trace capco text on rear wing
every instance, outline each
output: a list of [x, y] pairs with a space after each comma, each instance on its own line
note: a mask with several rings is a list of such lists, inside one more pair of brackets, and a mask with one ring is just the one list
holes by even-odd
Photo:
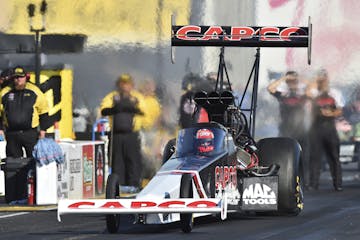
[[[174, 18], [172, 15], [171, 26], [171, 46], [203, 46], [238, 47], [306, 47], [308, 50], [308, 64], [311, 64], [311, 50], [312, 28], [311, 20], [309, 16], [307, 27], [289, 26], [290, 27], [268, 26], [220, 26], [216, 25], [212, 26], [186, 25], [174, 25]], [[174, 59], [173, 50], [172, 52], [172, 59]]]

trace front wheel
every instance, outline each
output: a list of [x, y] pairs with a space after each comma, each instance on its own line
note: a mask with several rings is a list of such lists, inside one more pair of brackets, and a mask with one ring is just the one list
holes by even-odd
[[[113, 173], [114, 174], [109, 175], [106, 186], [106, 199], [114, 199], [119, 198], [120, 194], [119, 193], [119, 177], [118, 175]], [[116, 214], [110, 214], [106, 215], [106, 224], [108, 232], [114, 234], [112, 233], [117, 233], [120, 225], [120, 215]]]
[[[192, 175], [190, 174], [183, 174], [181, 179], [180, 192], [180, 198], [193, 198], [192, 178]], [[193, 227], [193, 214], [189, 213], [185, 214], [180, 214], [180, 218], [181, 230], [185, 233], [189, 233], [192, 231]]]
[[280, 166], [278, 173], [279, 180], [278, 181], [278, 211], [283, 214], [298, 215], [303, 208], [303, 168], [301, 162], [301, 147], [296, 140], [288, 138], [265, 138], [267, 139], [262, 139], [258, 142], [259, 154], [259, 164], [263, 166], [269, 166], [272, 164], [276, 164]]

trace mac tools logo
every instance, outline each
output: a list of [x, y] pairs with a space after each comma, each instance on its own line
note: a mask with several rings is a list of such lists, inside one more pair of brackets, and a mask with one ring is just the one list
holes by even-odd
[[268, 185], [259, 183], [255, 183], [248, 186], [243, 192], [243, 203], [247, 205], [261, 205], [265, 204], [268, 205], [272, 205], [277, 204], [277, 200], [275, 192], [271, 189]]
[[277, 199], [278, 195], [278, 176], [269, 176], [267, 177], [251, 177], [243, 179], [242, 206], [242, 210], [269, 211], [277, 210], [278, 206], [277, 203], [278, 203]]

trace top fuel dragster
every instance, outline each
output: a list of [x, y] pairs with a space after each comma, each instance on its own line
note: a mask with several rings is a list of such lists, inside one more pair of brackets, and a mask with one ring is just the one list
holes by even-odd
[[[221, 46], [219, 66], [216, 85], [213, 92], [198, 92], [193, 96], [198, 107], [205, 108], [211, 122], [196, 124], [189, 128], [179, 130], [176, 141], [169, 141], [164, 151], [165, 163], [142, 191], [133, 199], [121, 199], [119, 192], [119, 177], [114, 173], [108, 177], [106, 189], [106, 199], [76, 200], [60, 200], [58, 206], [58, 218], [65, 214], [106, 214], [106, 223], [109, 233], [117, 233], [120, 223], [119, 214], [135, 214], [137, 224], [160, 224], [180, 221], [182, 231], [188, 232], [192, 231], [194, 217], [215, 214], [226, 220], [228, 212], [251, 211], [259, 213], [267, 211], [295, 215], [299, 214], [303, 206], [301, 147], [295, 140], [288, 138], [268, 138], [255, 141], [254, 139], [260, 53], [260, 47], [307, 47], [310, 61], [311, 45], [311, 22], [308, 27], [280, 27], [204, 26], [179, 26], [172, 24], [172, 46]], [[224, 81], [229, 79], [224, 59], [224, 49], [227, 46], [257, 47], [254, 64], [239, 105], [235, 104], [233, 92], [223, 90]], [[249, 88], [251, 88], [251, 107], [247, 109], [242, 108], [243, 99]], [[248, 112], [247, 117], [243, 112]]]

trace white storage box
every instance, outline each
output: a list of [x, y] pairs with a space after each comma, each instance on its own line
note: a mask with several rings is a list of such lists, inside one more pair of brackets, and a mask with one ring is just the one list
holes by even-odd
[[[4, 171], [0, 170], [0, 196], [4, 196], [5, 194], [5, 176]], [[6, 157], [6, 141], [0, 141], [0, 159], [5, 159]]]
[[40, 167], [37, 163], [36, 170], [36, 204], [39, 205], [57, 204], [57, 165], [55, 161], [46, 165]]

